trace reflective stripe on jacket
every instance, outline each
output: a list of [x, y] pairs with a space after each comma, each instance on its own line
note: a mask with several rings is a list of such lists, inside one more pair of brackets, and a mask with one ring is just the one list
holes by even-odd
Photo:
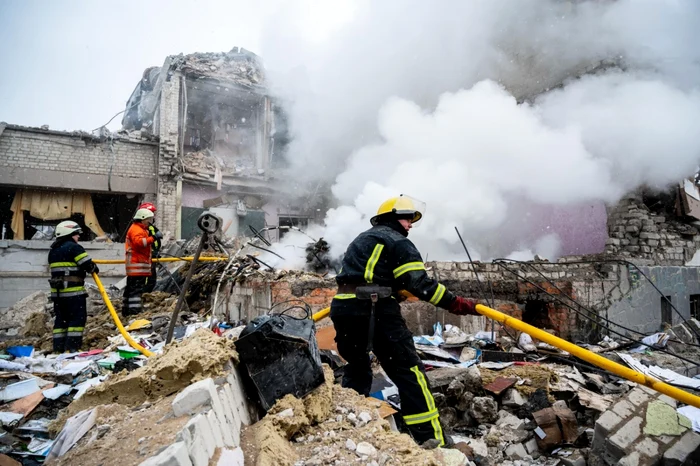
[[83, 247], [69, 237], [60, 239], [52, 244], [48, 256], [48, 261], [52, 279], [61, 279], [63, 282], [63, 288], [59, 289], [51, 287], [51, 296], [55, 298], [60, 297], [82, 296], [87, 294], [84, 285], [86, 274], [90, 272], [94, 269], [95, 265]]
[[127, 233], [125, 245], [125, 264], [127, 276], [151, 276], [151, 246], [155, 238], [149, 235], [148, 229], [142, 223], [134, 221], [130, 227]]
[[[406, 290], [418, 298], [442, 308], [449, 308], [455, 297], [446, 287], [428, 276], [422, 259], [414, 244], [399, 230], [403, 228], [397, 223], [380, 224], [362, 233], [350, 244], [342, 261], [342, 268], [336, 279], [338, 285], [360, 285], [367, 283], [391, 287], [396, 295], [400, 290]], [[353, 305], [348, 301], [355, 301], [353, 295], [343, 294], [336, 296], [334, 301], [341, 301], [347, 305]]]
[[154, 253], [158, 251], [160, 249], [161, 245], [160, 240], [156, 239], [155, 236], [158, 231], [159, 231], [158, 228], [153, 225], [149, 225], [148, 228], [149, 235], [153, 237], [155, 239], [154, 240], [152, 244], [152, 250]]

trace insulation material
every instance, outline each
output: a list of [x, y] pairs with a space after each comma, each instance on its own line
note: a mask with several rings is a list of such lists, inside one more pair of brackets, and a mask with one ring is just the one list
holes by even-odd
[[98, 236], [104, 236], [105, 234], [98, 222], [90, 194], [88, 193], [25, 190], [17, 190], [10, 209], [13, 213], [11, 226], [16, 240], [24, 240], [24, 212], [28, 211], [31, 216], [43, 220], [57, 220], [68, 219], [74, 214], [84, 214], [85, 225]]

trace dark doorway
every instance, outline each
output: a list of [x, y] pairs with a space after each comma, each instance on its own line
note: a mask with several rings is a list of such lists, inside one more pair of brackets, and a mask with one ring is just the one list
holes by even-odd
[[690, 312], [691, 318], [699, 319], [700, 317], [700, 297], [699, 293], [694, 295], [690, 295], [689, 302], [690, 300]]
[[663, 296], [660, 298], [661, 302], [661, 316], [662, 324], [667, 324], [672, 327], [673, 315], [673, 310], [671, 304], [671, 296]]
[[525, 305], [525, 309], [523, 313], [523, 321], [540, 329], [553, 328], [553, 326], [549, 316], [549, 308], [546, 302], [541, 300], [528, 300]]

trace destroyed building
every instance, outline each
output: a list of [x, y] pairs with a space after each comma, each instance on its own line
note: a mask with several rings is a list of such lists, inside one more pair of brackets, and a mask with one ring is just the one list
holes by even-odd
[[164, 228], [179, 237], [188, 238], [197, 233], [196, 220], [204, 210], [210, 210], [225, 221], [224, 235], [231, 237], [251, 234], [250, 226], [258, 230], [267, 225], [306, 226], [313, 216], [311, 211], [286, 188], [279, 171], [284, 168], [283, 152], [287, 141], [286, 117], [280, 103], [270, 96], [262, 62], [256, 54], [237, 46], [228, 53], [199, 53], [167, 57], [162, 67], [147, 68], [128, 102], [122, 124], [126, 131], [146, 136], [154, 136], [159, 140], [158, 189], [156, 200]]
[[[0, 309], [5, 309], [34, 291], [46, 288], [47, 265], [45, 260], [55, 225], [69, 217], [83, 226], [83, 244], [93, 256], [105, 259], [122, 259], [124, 236], [132, 215], [142, 201], [155, 202], [158, 207], [158, 225], [170, 239], [191, 238], [199, 233], [196, 222], [202, 211], [210, 210], [224, 220], [223, 237], [248, 236], [267, 225], [305, 227], [319, 212], [290, 192], [275, 174], [284, 169], [282, 154], [287, 141], [286, 122], [282, 107], [269, 96], [262, 60], [253, 53], [241, 48], [235, 48], [227, 53], [201, 53], [168, 57], [162, 66], [147, 68], [127, 104], [121, 132], [111, 133], [103, 128], [94, 133], [55, 131], [47, 128], [30, 128], [0, 123], [0, 163], [7, 168], [0, 173], [0, 264]], [[101, 272], [107, 284], [123, 278], [123, 266], [104, 266]], [[267, 233], [271, 241], [277, 241], [281, 234], [277, 229]]]

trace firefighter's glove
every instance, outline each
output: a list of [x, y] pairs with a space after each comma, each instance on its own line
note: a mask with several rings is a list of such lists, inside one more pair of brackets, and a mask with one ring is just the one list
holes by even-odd
[[449, 312], [456, 315], [480, 315], [476, 310], [476, 302], [462, 297], [457, 296], [449, 308]]
[[156, 239], [161, 240], [163, 238], [163, 234], [159, 231], [157, 232], [156, 232], [154, 236], [155, 236]]
[[93, 267], [91, 271], [90, 272], [90, 273], [94, 273], [99, 274], [99, 267], [98, 269], [97, 265], [93, 265]]

